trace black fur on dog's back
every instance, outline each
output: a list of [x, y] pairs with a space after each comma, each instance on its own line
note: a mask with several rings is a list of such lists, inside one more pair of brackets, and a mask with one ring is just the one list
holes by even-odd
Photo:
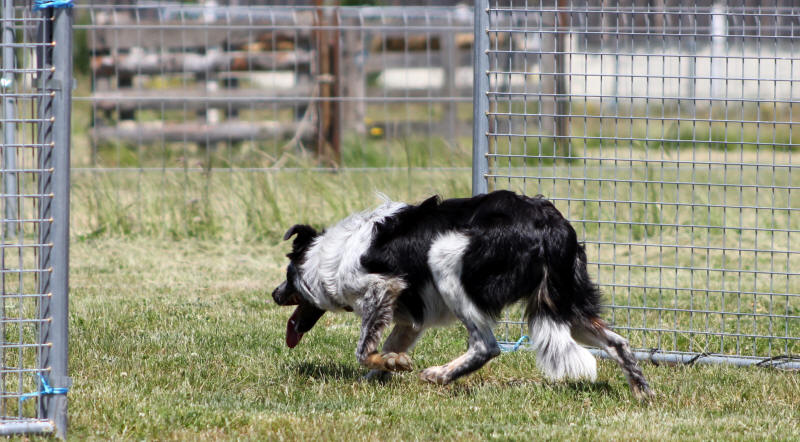
[[526, 197], [507, 191], [498, 191], [472, 198], [440, 200], [437, 196], [430, 198], [418, 205], [406, 207], [377, 225], [372, 243], [360, 261], [367, 272], [403, 277], [408, 286], [398, 299], [396, 315], [406, 315], [415, 322], [420, 323], [425, 315], [422, 291], [433, 282], [427, 259], [430, 248], [435, 239], [445, 233], [455, 231], [465, 234], [469, 239], [469, 245], [463, 257], [461, 282], [469, 298], [476, 307], [497, 318], [506, 305], [528, 298], [526, 315], [529, 319], [540, 313], [567, 323], [597, 317], [599, 313], [600, 293], [589, 277], [586, 267], [586, 257], [583, 247], [578, 243], [575, 231], [552, 203], [542, 197]]

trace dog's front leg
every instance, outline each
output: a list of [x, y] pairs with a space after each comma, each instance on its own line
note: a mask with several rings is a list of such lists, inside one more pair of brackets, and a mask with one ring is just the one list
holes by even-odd
[[[397, 354], [402, 366], [403, 362], [407, 362], [408, 369], [411, 369], [411, 361], [407, 354], [422, 333], [422, 329], [409, 324], [398, 323], [386, 339], [383, 344], [381, 352], [390, 357], [392, 353]], [[385, 382], [391, 379], [392, 372], [386, 371], [382, 369], [372, 369], [365, 377], [365, 379], [373, 381]], [[400, 355], [406, 355], [406, 361], [401, 360]]]
[[362, 300], [362, 321], [360, 337], [356, 350], [356, 355], [358, 362], [369, 368], [387, 371], [405, 371], [410, 370], [410, 359], [403, 353], [398, 354], [391, 352], [383, 354], [377, 354], [377, 347], [383, 331], [391, 322], [396, 299], [405, 287], [404, 282], [398, 278], [379, 278], [370, 285]]

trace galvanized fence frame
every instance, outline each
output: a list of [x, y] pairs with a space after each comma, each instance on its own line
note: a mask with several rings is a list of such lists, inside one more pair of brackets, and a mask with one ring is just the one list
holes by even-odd
[[2, 174], [2, 283], [1, 304], [2, 351], [0, 361], [0, 434], [33, 433], [53, 433], [65, 439], [67, 426], [67, 392], [70, 386], [67, 368], [70, 137], [72, 74], [72, 12], [67, 1], [18, 5], [11, 0], [4, 0], [1, 20], [3, 60], [1, 71], [3, 109]]
[[[475, 61], [473, 193], [502, 188], [550, 197], [572, 222], [588, 251], [590, 270], [607, 297], [606, 316], [617, 330], [629, 337], [640, 358], [654, 361], [727, 363], [800, 369], [800, 275], [797, 264], [800, 253], [800, 154], [796, 150], [800, 80], [798, 73], [800, 30], [797, 5], [749, 6], [732, 2], [620, 4], [596, 4], [579, 0], [477, 0], [475, 11]], [[499, 326], [502, 341], [513, 344], [527, 330], [513, 311]]]

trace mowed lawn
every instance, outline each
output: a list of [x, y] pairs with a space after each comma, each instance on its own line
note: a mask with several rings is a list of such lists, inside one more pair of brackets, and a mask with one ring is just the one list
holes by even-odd
[[412, 354], [417, 372], [399, 375], [384, 386], [360, 380], [365, 371], [357, 365], [353, 353], [359, 325], [354, 314], [326, 315], [293, 351], [284, 346], [285, 324], [291, 310], [273, 305], [269, 292], [282, 280], [287, 245], [272, 237], [257, 241], [210, 239], [163, 240], [146, 237], [105, 236], [73, 240], [71, 258], [70, 371], [75, 384], [69, 394], [70, 436], [76, 440], [116, 438], [133, 439], [374, 440], [481, 439], [800, 439], [800, 374], [773, 369], [699, 365], [691, 366], [643, 365], [657, 396], [650, 405], [635, 402], [619, 369], [607, 360], [600, 361], [598, 383], [553, 383], [544, 380], [530, 352], [504, 353], [479, 372], [450, 386], [427, 385], [417, 379], [418, 369], [447, 362], [465, 349], [467, 335], [459, 325], [426, 333]]

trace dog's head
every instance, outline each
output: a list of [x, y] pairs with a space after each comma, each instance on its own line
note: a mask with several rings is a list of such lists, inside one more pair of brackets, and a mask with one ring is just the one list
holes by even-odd
[[313, 241], [319, 235], [315, 229], [307, 225], [293, 225], [284, 236], [284, 241], [294, 236], [292, 251], [287, 256], [290, 260], [287, 270], [286, 280], [273, 291], [272, 296], [276, 304], [284, 306], [297, 305], [287, 324], [286, 345], [291, 348], [295, 347], [302, 337], [304, 333], [308, 332], [325, 312], [303, 297], [302, 293], [296, 287], [302, 283], [301, 266]]

